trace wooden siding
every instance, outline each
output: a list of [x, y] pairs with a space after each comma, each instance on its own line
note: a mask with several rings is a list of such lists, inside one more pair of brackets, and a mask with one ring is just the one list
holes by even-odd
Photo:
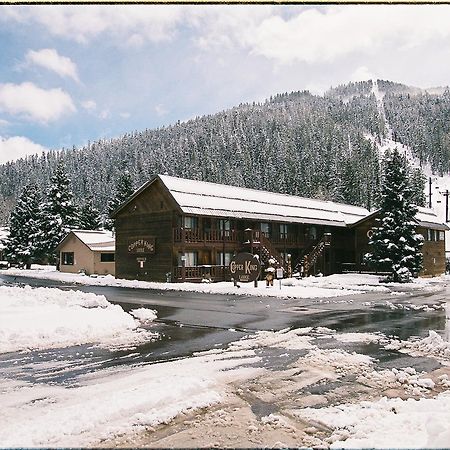
[[[423, 269], [419, 276], [438, 276], [445, 273], [445, 266], [446, 262], [445, 253], [445, 240], [431, 241], [426, 240], [427, 232], [427, 228], [418, 227], [417, 232], [423, 235], [425, 239], [422, 249], [423, 257]], [[367, 234], [375, 225], [375, 218], [363, 222], [355, 228], [355, 236], [354, 240], [355, 246], [355, 266], [361, 270], [365, 270], [369, 269], [364, 265], [363, 259], [365, 254], [371, 250], [368, 244], [369, 240]]]

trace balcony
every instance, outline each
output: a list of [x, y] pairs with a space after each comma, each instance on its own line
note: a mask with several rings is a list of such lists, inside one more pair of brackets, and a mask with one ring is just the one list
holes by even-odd
[[173, 233], [174, 243], [221, 243], [226, 242], [241, 243], [243, 236], [242, 232], [234, 230], [214, 230], [204, 231], [199, 229], [174, 228]]
[[[219, 230], [217, 229], [206, 231], [199, 229], [189, 229], [180, 227], [173, 229], [173, 238], [175, 243], [222, 243], [227, 242], [231, 243], [242, 244], [246, 238], [244, 231], [236, 230]], [[262, 236], [270, 241], [274, 245], [281, 247], [303, 247], [311, 241], [304, 237], [289, 233], [273, 233], [269, 234], [258, 230], [252, 230], [253, 242], [259, 242]]]

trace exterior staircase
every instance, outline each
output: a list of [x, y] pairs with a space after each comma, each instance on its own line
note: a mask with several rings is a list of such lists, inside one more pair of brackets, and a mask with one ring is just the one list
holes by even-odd
[[250, 253], [258, 253], [260, 258], [261, 263], [268, 264], [269, 260], [274, 260], [274, 267], [284, 267], [285, 262], [283, 257], [273, 245], [269, 239], [259, 230], [254, 230], [249, 229], [245, 230], [246, 236], [246, 240], [243, 244], [248, 247]]
[[[295, 268], [300, 271], [301, 275], [305, 277], [309, 276], [311, 271], [314, 267], [317, 260], [322, 254], [325, 248], [331, 245], [331, 233], [325, 233], [322, 237], [314, 246], [311, 250], [304, 254], [304, 255], [296, 265]], [[302, 266], [304, 270], [300, 270]]]

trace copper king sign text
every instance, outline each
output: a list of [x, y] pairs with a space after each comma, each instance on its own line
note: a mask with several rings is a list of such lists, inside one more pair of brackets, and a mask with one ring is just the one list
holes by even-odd
[[249, 253], [240, 253], [231, 260], [229, 267], [231, 277], [237, 281], [242, 282], [251, 282], [257, 280], [260, 273], [261, 266], [259, 260], [256, 256]]
[[151, 254], [155, 253], [155, 237], [146, 237], [144, 238], [140, 238], [130, 239], [128, 242], [128, 253], [144, 253]]

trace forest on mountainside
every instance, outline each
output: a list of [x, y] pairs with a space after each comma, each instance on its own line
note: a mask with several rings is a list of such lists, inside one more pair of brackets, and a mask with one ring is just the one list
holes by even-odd
[[[64, 149], [30, 157], [0, 166], [0, 224], [5, 222], [23, 186], [30, 182], [46, 187], [58, 163], [61, 159], [71, 179], [76, 202], [82, 204], [85, 198], [92, 195], [97, 207], [104, 213], [109, 199], [113, 197], [117, 180], [126, 169], [130, 172], [135, 189], [158, 173], [304, 196], [340, 201], [370, 208], [376, 206], [380, 180], [380, 157], [377, 145], [387, 134], [387, 129], [379, 112], [371, 80], [337, 87], [320, 96], [304, 91], [276, 95], [262, 103], [243, 104], [225, 111], [153, 130], [135, 131], [114, 139], [95, 141], [82, 148]], [[447, 130], [450, 101], [448, 91], [441, 94], [428, 94], [414, 88], [380, 81], [379, 88], [388, 92], [385, 97], [386, 116], [396, 137], [401, 142], [410, 145], [414, 153], [424, 162], [430, 161], [435, 170], [447, 172], [450, 162], [450, 141]]]

